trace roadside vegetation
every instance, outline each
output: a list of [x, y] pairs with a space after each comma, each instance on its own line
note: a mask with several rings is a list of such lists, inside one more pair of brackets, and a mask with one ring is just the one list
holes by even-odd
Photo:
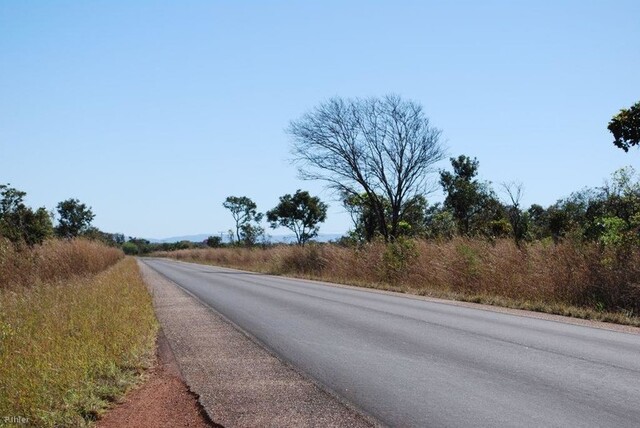
[[28, 288], [46, 284], [63, 282], [75, 277], [84, 277], [96, 274], [111, 266], [123, 258], [123, 252], [116, 248], [106, 246], [98, 242], [81, 239], [77, 239], [72, 241], [51, 239], [32, 247], [22, 247], [13, 244], [9, 241], [0, 237], [0, 288], [17, 292]]
[[630, 252], [603, 248], [594, 242], [577, 245], [565, 242], [556, 244], [550, 241], [536, 242], [519, 247], [511, 239], [501, 239], [491, 242], [479, 239], [458, 237], [448, 240], [400, 239], [390, 244], [378, 241], [357, 246], [345, 246], [334, 244], [313, 244], [305, 246], [283, 245], [264, 248], [227, 248], [182, 250], [154, 254], [179, 260], [255, 271], [264, 273], [314, 279], [427, 296], [490, 304], [597, 320], [640, 326], [640, 288], [637, 283], [640, 276], [640, 251], [637, 247]]
[[141, 279], [135, 260], [125, 258], [113, 235], [103, 233], [90, 225], [94, 216], [90, 208], [73, 198], [59, 203], [56, 225], [52, 216], [44, 207], [33, 210], [24, 203], [25, 193], [7, 185], [0, 185], [0, 421], [35, 426], [84, 426], [90, 424], [131, 385], [140, 379], [140, 373], [152, 360], [155, 345], [156, 323], [150, 297]]
[[140, 277], [135, 260], [123, 259], [122, 251], [86, 241], [54, 241], [29, 249], [16, 250], [7, 240], [0, 240], [0, 367], [0, 415], [13, 415], [28, 419], [30, 426], [83, 426], [96, 419], [101, 412], [139, 378], [141, 372], [152, 360], [156, 328], [150, 297]]
[[[636, 325], [640, 325], [640, 179], [632, 167], [619, 169], [601, 187], [582, 189], [546, 207], [538, 204], [523, 206], [524, 186], [516, 181], [495, 185], [479, 177], [479, 160], [463, 154], [449, 159], [450, 168], [434, 171], [433, 166], [445, 157], [438, 130], [432, 126], [419, 105], [392, 95], [380, 98], [354, 99], [333, 98], [321, 104], [293, 122], [288, 129], [293, 141], [292, 150], [302, 178], [323, 181], [336, 193], [354, 222], [351, 230], [336, 243], [322, 244], [310, 242], [326, 217], [326, 205], [302, 190], [306, 199], [283, 195], [278, 206], [265, 214], [273, 227], [284, 226], [296, 232], [298, 245], [274, 245], [242, 230], [259, 231], [262, 215], [249, 197], [228, 197], [224, 206], [232, 210], [237, 228], [227, 244], [214, 237], [198, 245], [221, 248], [177, 248], [154, 255], [276, 274], [313, 278], [424, 295], [458, 299]], [[638, 145], [640, 103], [616, 114], [608, 125], [617, 146], [627, 151]], [[443, 194], [444, 202], [430, 204], [425, 191], [432, 173]]]

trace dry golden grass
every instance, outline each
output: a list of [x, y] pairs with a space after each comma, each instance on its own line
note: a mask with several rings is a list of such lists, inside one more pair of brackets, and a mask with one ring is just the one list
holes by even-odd
[[40, 245], [33, 247], [16, 247], [9, 241], [0, 237], [0, 288], [16, 288], [60, 281], [89, 274], [95, 274], [112, 265], [124, 257], [122, 251], [96, 242], [80, 239], [70, 241], [64, 240], [49, 240]]
[[[2, 275], [10, 274], [8, 282], [3, 275], [3, 286], [0, 290], [0, 415], [27, 418], [31, 426], [84, 426], [90, 424], [112, 399], [123, 393], [125, 389], [139, 378], [140, 370], [150, 362], [157, 328], [150, 297], [139, 274], [135, 260], [123, 259], [119, 251], [84, 241], [69, 242], [51, 242], [26, 254], [27, 263], [5, 247], [0, 269]], [[113, 262], [117, 263], [98, 274], [94, 274]]]
[[296, 276], [423, 295], [492, 304], [635, 325], [640, 325], [640, 248], [613, 249], [594, 244], [535, 242], [519, 248], [510, 240], [487, 241], [476, 239], [457, 238], [449, 241], [403, 241], [390, 245], [378, 242], [355, 248], [340, 247], [336, 245], [278, 246], [265, 249], [232, 248], [183, 250], [156, 254], [181, 260], [250, 270], [273, 274]]

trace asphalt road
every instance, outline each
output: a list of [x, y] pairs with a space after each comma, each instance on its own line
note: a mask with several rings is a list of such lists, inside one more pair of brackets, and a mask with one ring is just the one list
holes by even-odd
[[384, 424], [392, 426], [451, 427], [487, 426], [572, 427], [640, 427], [640, 335], [631, 334], [420, 300], [406, 297], [331, 286], [325, 284], [157, 259], [146, 259], [145, 263], [176, 283], [258, 340], [261, 344], [333, 393]]

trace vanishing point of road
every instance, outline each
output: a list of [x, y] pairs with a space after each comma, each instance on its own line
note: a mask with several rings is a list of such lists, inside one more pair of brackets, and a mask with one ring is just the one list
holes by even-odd
[[313, 282], [159, 259], [145, 259], [145, 263], [225, 317], [273, 353], [338, 397], [384, 425], [427, 427], [511, 426], [544, 427], [640, 427], [640, 335], [490, 311], [408, 297]]

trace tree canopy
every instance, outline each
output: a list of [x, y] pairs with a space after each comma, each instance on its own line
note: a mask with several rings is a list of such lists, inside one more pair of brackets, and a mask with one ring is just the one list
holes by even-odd
[[614, 135], [614, 145], [628, 152], [631, 147], [640, 145], [640, 102], [638, 102], [627, 109], [623, 109], [616, 115], [612, 118], [608, 125], [608, 130]]
[[53, 226], [50, 215], [43, 206], [35, 210], [25, 205], [23, 200], [27, 193], [16, 189], [8, 185], [0, 185], [0, 236], [4, 237], [13, 242], [31, 245], [42, 243], [46, 239], [53, 235]]
[[440, 183], [446, 195], [443, 208], [449, 209], [456, 221], [458, 228], [458, 233], [462, 235], [470, 235], [487, 232], [491, 227], [491, 221], [499, 220], [499, 212], [501, 205], [488, 184], [477, 179], [479, 163], [477, 159], [462, 155], [450, 159], [454, 172], [440, 171]]
[[235, 223], [235, 238], [237, 243], [243, 242], [246, 244], [252, 244], [256, 242], [259, 235], [261, 235], [264, 231], [258, 223], [262, 220], [263, 214], [258, 212], [256, 203], [248, 197], [244, 196], [228, 196], [223, 204], [224, 208], [228, 209], [231, 213]]
[[[371, 241], [377, 236], [383, 236], [383, 232], [382, 225], [379, 221], [379, 217], [376, 215], [373, 203], [366, 193], [356, 195], [345, 195], [342, 202], [344, 207], [350, 215], [354, 225], [354, 229], [350, 232], [350, 236], [357, 241]], [[416, 195], [404, 202], [400, 212], [400, 220], [396, 237], [401, 235], [408, 236], [418, 236], [424, 234], [426, 213], [428, 204], [426, 198], [422, 195]], [[388, 224], [392, 221], [391, 204], [382, 194], [377, 197], [382, 203], [385, 210], [385, 218]]]
[[76, 199], [70, 198], [57, 204], [57, 211], [59, 216], [58, 223], [55, 229], [57, 236], [65, 238], [73, 238], [81, 235], [89, 231], [91, 227], [91, 223], [95, 216], [90, 207]]
[[380, 98], [354, 99], [334, 98], [322, 103], [299, 119], [291, 122], [288, 132], [294, 138], [293, 153], [299, 165], [300, 176], [305, 179], [321, 179], [343, 195], [366, 195], [370, 208], [376, 217], [382, 235], [387, 241], [401, 235], [402, 210], [408, 200], [426, 191], [428, 174], [432, 172], [433, 165], [444, 157], [444, 150], [440, 140], [441, 131], [432, 126], [418, 103], [405, 100], [393, 94]]
[[272, 228], [283, 226], [293, 231], [296, 237], [298, 244], [303, 245], [310, 239], [318, 235], [319, 228], [319, 224], [326, 221], [327, 205], [317, 197], [312, 197], [309, 192], [298, 189], [294, 195], [286, 194], [279, 198], [279, 204], [271, 210], [267, 211], [267, 219], [271, 224]]

